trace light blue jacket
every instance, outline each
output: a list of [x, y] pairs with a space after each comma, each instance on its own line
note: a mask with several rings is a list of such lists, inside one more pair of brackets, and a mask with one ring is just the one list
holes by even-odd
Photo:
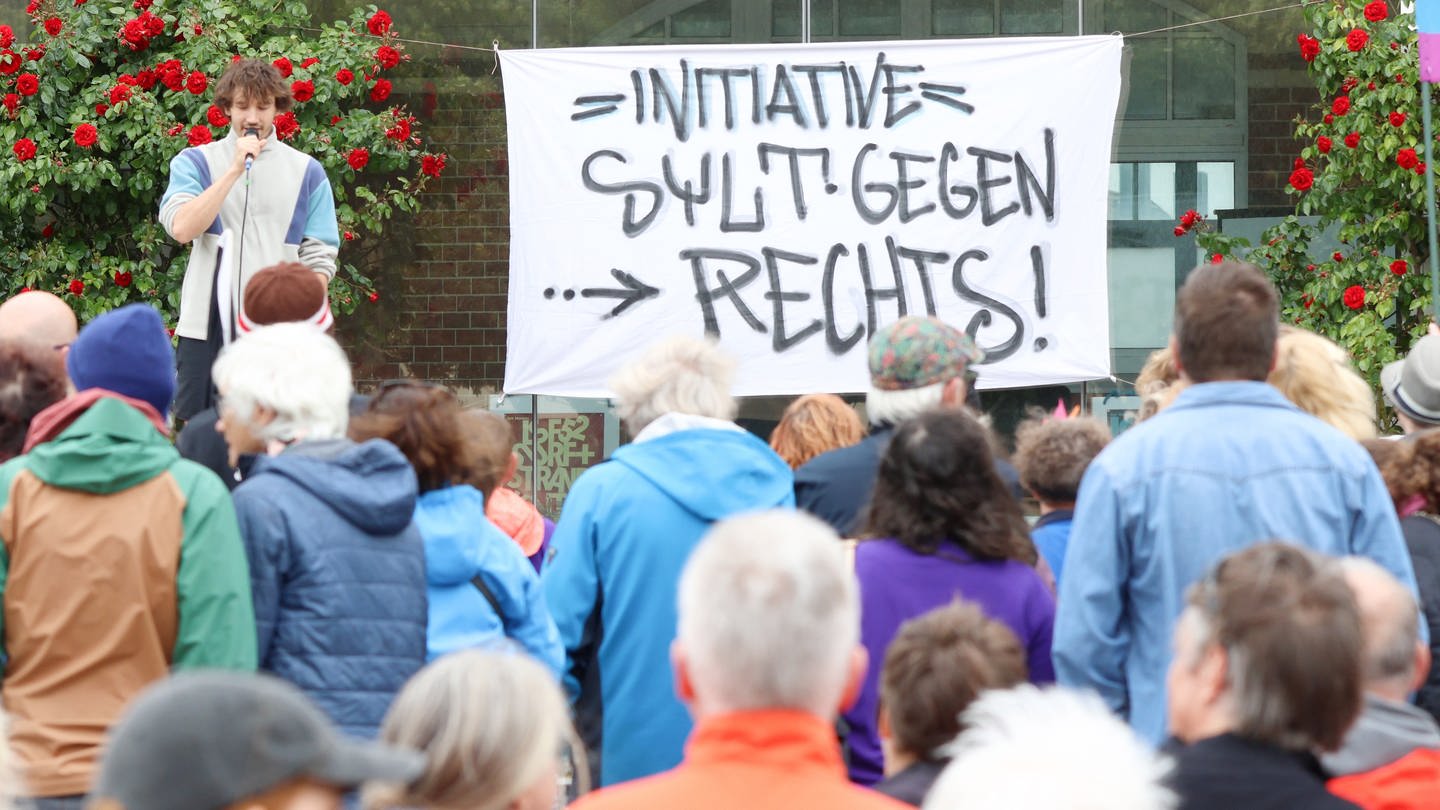
[[675, 694], [669, 650], [676, 633], [676, 599], [679, 574], [689, 555], [713, 522], [738, 513], [794, 505], [791, 469], [761, 440], [739, 430], [691, 429], [625, 445], [611, 459], [582, 473], [568, 494], [542, 574], [545, 592], [567, 651], [566, 689], [576, 706], [577, 723], [588, 745], [602, 748], [600, 781], [605, 786], [657, 773], [679, 764], [692, 719]]
[[1166, 673], [1172, 655], [1171, 628], [1183, 608], [1186, 589], [1227, 554], [1267, 539], [1289, 540], [1326, 554], [1368, 556], [1415, 589], [1412, 567], [1386, 487], [1367, 452], [1356, 442], [1292, 405], [1276, 389], [1262, 382], [1218, 382], [1190, 386], [1166, 410], [1116, 439], [1090, 466], [1083, 479], [1060, 586], [1053, 650], [1058, 679], [1065, 685], [1094, 689], [1143, 736], [1158, 744], [1166, 734]]
[[[429, 610], [427, 638], [427, 661], [460, 649], [489, 646], [506, 637], [518, 643], [560, 678], [565, 652], [545, 602], [536, 572], [517, 544], [489, 521], [485, 514], [484, 495], [469, 485], [460, 485], [427, 492], [419, 497], [414, 519], [424, 541]], [[498, 615], [473, 581], [477, 577], [484, 581], [497, 601], [503, 615]]]

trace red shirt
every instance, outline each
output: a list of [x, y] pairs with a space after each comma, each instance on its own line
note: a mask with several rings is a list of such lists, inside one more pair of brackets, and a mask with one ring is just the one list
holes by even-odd
[[793, 810], [798, 807], [824, 807], [828, 810], [899, 810], [909, 806], [848, 782], [832, 725], [808, 713], [784, 710], [737, 712], [701, 720], [690, 734], [683, 762], [669, 772], [600, 790], [574, 804], [575, 810], [673, 810], [678, 807], [693, 810], [745, 808], [749, 810]]

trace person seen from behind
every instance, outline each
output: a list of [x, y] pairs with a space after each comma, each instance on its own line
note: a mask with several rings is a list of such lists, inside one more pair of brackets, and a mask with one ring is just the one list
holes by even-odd
[[1057, 584], [1061, 581], [1066, 549], [1074, 518], [1074, 508], [1081, 480], [1090, 463], [1111, 440], [1110, 430], [1102, 423], [1090, 418], [1028, 420], [1017, 428], [1015, 462], [1022, 485], [1034, 495], [1040, 504], [1040, 517], [1031, 528], [1031, 536], [1037, 550], [1053, 573]]
[[856, 412], [839, 397], [833, 394], [809, 394], [798, 397], [788, 405], [770, 436], [769, 444], [792, 469], [797, 469], [816, 456], [828, 451], [854, 445], [864, 438], [865, 430]]

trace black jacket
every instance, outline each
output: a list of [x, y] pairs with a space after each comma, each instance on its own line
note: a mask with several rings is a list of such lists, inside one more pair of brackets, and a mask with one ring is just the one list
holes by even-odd
[[1428, 626], [1432, 658], [1431, 669], [1416, 696], [1416, 704], [1440, 721], [1440, 519], [1429, 515], [1415, 514], [1401, 520], [1401, 528], [1414, 568], [1423, 613]]
[[1289, 751], [1228, 733], [1196, 742], [1187, 746], [1173, 740], [1165, 748], [1175, 759], [1176, 766], [1169, 781], [1180, 800], [1177, 810], [1358, 810], [1357, 806], [1328, 792], [1319, 761], [1310, 753]]

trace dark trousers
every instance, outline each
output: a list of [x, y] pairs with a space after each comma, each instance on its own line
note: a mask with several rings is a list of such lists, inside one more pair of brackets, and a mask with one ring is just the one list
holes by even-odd
[[37, 797], [29, 799], [29, 807], [35, 810], [83, 810], [87, 797], [83, 795], [45, 797]]

